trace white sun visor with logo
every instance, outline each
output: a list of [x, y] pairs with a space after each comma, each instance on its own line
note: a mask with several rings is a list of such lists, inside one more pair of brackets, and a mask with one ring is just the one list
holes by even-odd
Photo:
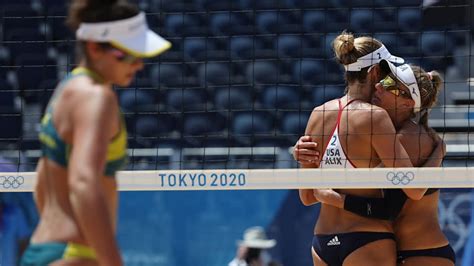
[[117, 21], [90, 23], [81, 23], [76, 33], [77, 40], [101, 42], [109, 42], [114, 46], [136, 57], [152, 57], [157, 56], [171, 47], [171, 43], [149, 29], [147, 24], [145, 14], [142, 12], [133, 17]]
[[382, 60], [387, 60], [391, 62], [399, 64], [403, 64], [404, 63], [404, 59], [403, 58], [392, 55], [390, 53], [387, 48], [383, 45], [382, 46], [373, 52], [369, 54], [363, 56], [357, 59], [357, 61], [348, 65], [344, 65], [344, 67], [346, 71], [357, 72], [362, 70], [362, 69], [380, 62]]
[[389, 67], [390, 71], [398, 81], [405, 85], [409, 90], [412, 99], [414, 100], [415, 104], [413, 109], [415, 114], [419, 113], [421, 109], [421, 97], [419, 88], [417, 82], [416, 77], [410, 65], [406, 64], [397, 67], [390, 62], [386, 60], [381, 60], [381, 67], [388, 70], [387, 66]]

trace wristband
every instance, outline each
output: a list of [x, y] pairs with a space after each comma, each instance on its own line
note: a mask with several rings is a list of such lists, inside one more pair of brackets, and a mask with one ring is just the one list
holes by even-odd
[[350, 212], [363, 217], [370, 218], [386, 220], [390, 220], [390, 215], [389, 208], [387, 208], [387, 203], [384, 198], [369, 198], [351, 195], [346, 195], [344, 202], [344, 209]]

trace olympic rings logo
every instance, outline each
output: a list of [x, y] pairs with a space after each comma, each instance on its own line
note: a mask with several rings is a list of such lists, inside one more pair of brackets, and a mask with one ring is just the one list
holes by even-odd
[[22, 176], [0, 176], [0, 186], [3, 186], [3, 188], [8, 189], [12, 188], [15, 189], [20, 187], [24, 182], [24, 177]]
[[387, 180], [391, 182], [394, 185], [400, 185], [398, 184], [406, 185], [410, 183], [415, 178], [415, 174], [413, 172], [409, 171], [410, 172], [404, 172], [401, 171], [397, 172], [388, 172], [386, 176]]

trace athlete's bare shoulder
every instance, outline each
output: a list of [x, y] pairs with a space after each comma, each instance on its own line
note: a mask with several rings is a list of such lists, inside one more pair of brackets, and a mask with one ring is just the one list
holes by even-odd
[[314, 108], [313, 111], [319, 111], [317, 112], [326, 111], [330, 111], [339, 110], [339, 106], [338, 99], [335, 99], [328, 101], [321, 105]]
[[347, 118], [351, 125], [356, 128], [364, 128], [368, 129], [372, 128], [372, 125], [382, 124], [382, 122], [391, 121], [389, 116], [387, 112], [382, 108], [363, 101], [354, 101], [347, 107], [348, 113]]
[[334, 99], [314, 108], [308, 121], [305, 133], [310, 135], [315, 133], [322, 129], [322, 125], [324, 124], [326, 120], [331, 118], [335, 119], [337, 118], [337, 114], [339, 110], [339, 106], [338, 99]]
[[90, 77], [84, 76], [80, 76], [73, 79], [68, 83], [64, 89], [64, 98], [69, 99], [68, 101], [71, 107], [80, 107], [82, 108], [91, 107], [91, 105], [97, 104], [109, 106], [113, 109], [117, 103], [117, 99], [116, 95], [113, 90], [109, 88], [105, 85], [94, 82]]

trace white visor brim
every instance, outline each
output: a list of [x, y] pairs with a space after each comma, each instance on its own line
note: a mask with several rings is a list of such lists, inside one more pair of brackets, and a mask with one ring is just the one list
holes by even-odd
[[133, 17], [116, 21], [92, 23], [81, 23], [79, 28], [76, 32], [76, 36], [78, 40], [101, 42], [109, 42], [118, 48], [122, 49], [126, 52], [138, 57], [153, 57], [163, 52], [171, 47], [171, 43], [149, 29], [146, 20], [145, 14], [142, 12]]
[[351, 72], [356, 72], [360, 71], [365, 68], [373, 65], [378, 63], [382, 60], [386, 60], [398, 64], [402, 64], [406, 61], [402, 58], [397, 56], [392, 55], [383, 44], [380, 48], [371, 53], [358, 58], [356, 62], [344, 66], [345, 70]]
[[390, 71], [396, 79], [408, 88], [412, 99], [414, 100], [415, 104], [413, 109], [415, 114], [421, 111], [421, 97], [419, 88], [417, 82], [416, 77], [410, 65], [406, 64], [397, 67], [393, 64], [387, 60], [381, 60], [381, 67], [384, 68], [389, 67]]

